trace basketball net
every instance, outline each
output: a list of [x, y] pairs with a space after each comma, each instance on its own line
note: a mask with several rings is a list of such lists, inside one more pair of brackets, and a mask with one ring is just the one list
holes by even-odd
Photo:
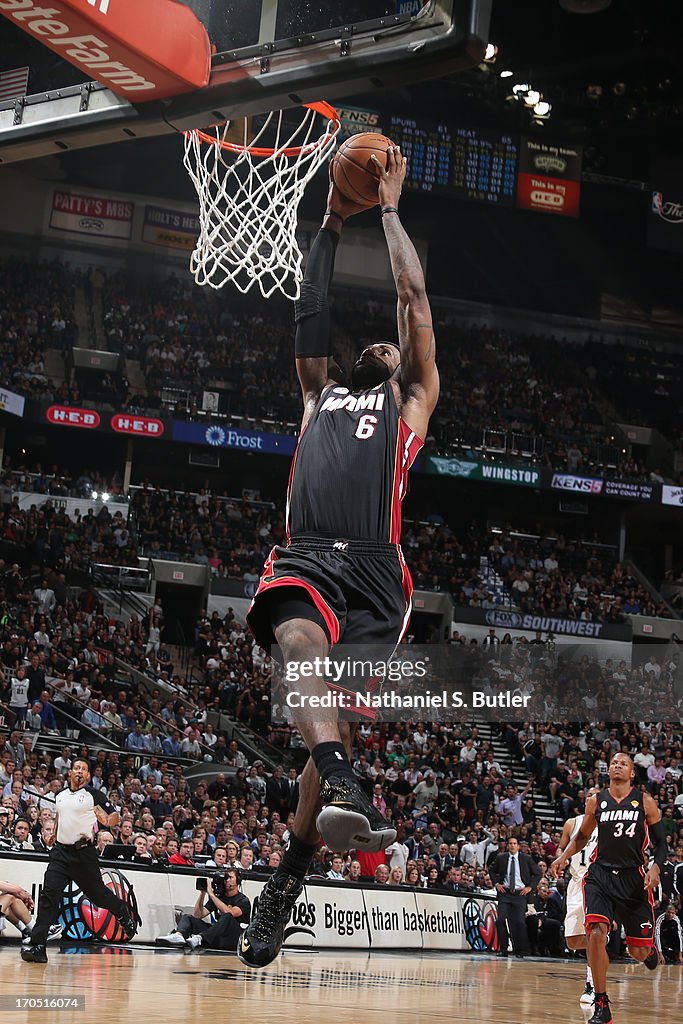
[[[303, 118], [294, 131], [284, 125], [283, 111], [270, 113], [253, 137], [249, 139], [251, 119], [244, 118], [243, 143], [231, 142], [231, 122], [215, 126], [208, 131], [192, 130], [185, 133], [184, 164], [198, 194], [200, 231], [189, 266], [198, 285], [220, 289], [230, 281], [244, 294], [256, 283], [265, 299], [279, 289], [289, 299], [298, 299], [303, 278], [303, 257], [296, 238], [299, 205], [307, 184], [334, 149], [340, 126], [338, 114], [329, 104], [321, 103], [306, 105]], [[327, 119], [322, 136], [315, 137], [316, 118]]]

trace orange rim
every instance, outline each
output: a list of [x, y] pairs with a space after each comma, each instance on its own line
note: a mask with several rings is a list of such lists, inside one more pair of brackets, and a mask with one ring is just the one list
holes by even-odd
[[334, 124], [334, 131], [325, 134], [315, 141], [304, 146], [292, 147], [280, 150], [273, 148], [247, 146], [221, 140], [199, 129], [185, 132], [186, 136], [196, 135], [199, 140], [210, 145], [217, 145], [221, 148], [232, 153], [240, 154], [246, 151], [254, 156], [267, 157], [273, 156], [276, 152], [280, 155], [286, 157], [294, 157], [313, 152], [339, 132], [341, 124], [338, 112], [332, 105], [324, 101], [320, 101], [303, 105], [307, 108], [313, 110]]

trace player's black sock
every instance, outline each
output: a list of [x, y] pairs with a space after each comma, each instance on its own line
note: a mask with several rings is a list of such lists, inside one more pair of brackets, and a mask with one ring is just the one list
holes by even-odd
[[311, 754], [321, 778], [325, 779], [332, 774], [341, 774], [355, 778], [352, 767], [342, 743], [334, 742], [325, 742], [317, 745], [312, 749]]
[[297, 880], [302, 881], [308, 872], [317, 844], [313, 845], [302, 842], [294, 833], [290, 831], [290, 836], [280, 864], [275, 872], [275, 878], [285, 875], [294, 876]]

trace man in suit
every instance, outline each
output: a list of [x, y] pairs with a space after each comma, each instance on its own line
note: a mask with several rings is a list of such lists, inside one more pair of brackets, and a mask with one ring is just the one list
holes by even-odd
[[405, 840], [405, 845], [407, 846], [409, 858], [415, 860], [424, 857], [427, 853], [427, 849], [424, 840], [424, 829], [419, 827], [414, 830], [414, 835]]
[[299, 784], [297, 780], [297, 768], [290, 768], [287, 779], [283, 780], [286, 793], [285, 807], [287, 814], [290, 812], [296, 812], [299, 800]]
[[439, 868], [440, 878], [443, 880], [447, 878], [449, 869], [457, 864], [457, 860], [450, 855], [448, 844], [444, 842], [439, 845], [437, 854], [433, 858]]
[[516, 957], [523, 957], [526, 944], [526, 932], [525, 917], [527, 898], [535, 889], [542, 875], [532, 857], [520, 852], [518, 840], [512, 836], [508, 841], [508, 852], [499, 854], [489, 867], [489, 873], [498, 893], [498, 927], [500, 948], [499, 957], [508, 957], [508, 926]]
[[289, 796], [289, 786], [283, 777], [283, 767], [279, 765], [274, 768], [273, 772], [266, 785], [266, 801], [267, 805], [271, 811], [277, 811], [282, 816], [286, 817], [287, 812], [286, 809]]

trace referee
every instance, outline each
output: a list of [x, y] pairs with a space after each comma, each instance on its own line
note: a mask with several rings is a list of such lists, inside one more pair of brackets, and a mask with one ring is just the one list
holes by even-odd
[[44, 879], [38, 912], [31, 936], [31, 944], [22, 948], [21, 957], [25, 962], [47, 963], [46, 946], [49, 928], [58, 919], [64, 887], [72, 881], [79, 885], [86, 897], [97, 907], [108, 909], [116, 918], [130, 938], [136, 933], [137, 925], [127, 904], [103, 883], [96, 849], [93, 839], [96, 821], [106, 828], [118, 825], [119, 816], [113, 806], [102, 793], [89, 787], [91, 776], [89, 764], [85, 759], [75, 759], [68, 775], [69, 786], [56, 795], [57, 820], [56, 837]]

